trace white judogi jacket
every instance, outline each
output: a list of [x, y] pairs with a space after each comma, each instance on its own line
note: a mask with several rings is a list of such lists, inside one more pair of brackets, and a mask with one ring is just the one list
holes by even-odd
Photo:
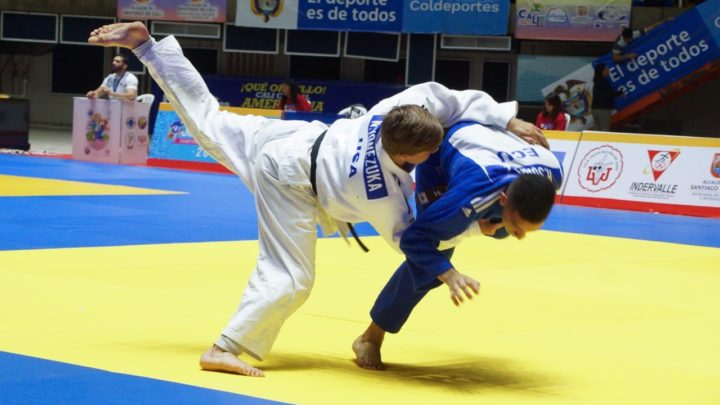
[[437, 83], [425, 83], [410, 88], [397, 95], [381, 101], [362, 117], [354, 119], [341, 119], [331, 125], [320, 148], [317, 161], [318, 166], [317, 179], [318, 195], [323, 208], [331, 217], [344, 222], [369, 222], [388, 243], [398, 251], [401, 234], [413, 220], [413, 213], [406, 201], [413, 193], [413, 180], [410, 174], [394, 164], [381, 145], [379, 130], [384, 115], [398, 105], [412, 104], [425, 106], [446, 128], [460, 121], [480, 120], [488, 125], [496, 125], [504, 128], [517, 111], [517, 102], [498, 103], [485, 93], [478, 91], [452, 91]]
[[[220, 111], [217, 102], [196, 70], [184, 56], [175, 38], [171, 36], [157, 42], [150, 40], [133, 50], [160, 86], [194, 138], [211, 156], [237, 174], [254, 194], [258, 213], [259, 253], [256, 268], [243, 295], [240, 306], [216, 344], [224, 349], [238, 354], [245, 351], [260, 360], [268, 353], [284, 321], [306, 300], [313, 285], [317, 222], [321, 223], [324, 229], [332, 231], [333, 225], [367, 221], [399, 252], [400, 235], [414, 219], [407, 200], [412, 193], [413, 180], [410, 174], [395, 165], [380, 144], [379, 125], [384, 115], [395, 106], [403, 104], [423, 105], [436, 116], [446, 128], [460, 121], [470, 120], [505, 128], [518, 109], [515, 102], [498, 104], [488, 94], [477, 91], [452, 91], [436, 83], [418, 85], [377, 104], [363, 118], [338, 120], [329, 127], [320, 122], [284, 121]], [[317, 196], [313, 193], [310, 183], [310, 151], [314, 142], [326, 128], [327, 133], [319, 149], [316, 174]]]

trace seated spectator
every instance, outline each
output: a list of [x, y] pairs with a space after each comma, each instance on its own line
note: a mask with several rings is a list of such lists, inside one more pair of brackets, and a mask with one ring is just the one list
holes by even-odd
[[280, 104], [280, 109], [283, 111], [289, 111], [308, 112], [312, 110], [312, 106], [305, 96], [301, 92], [299, 85], [292, 80], [288, 79], [281, 84], [281, 91], [283, 95]]
[[93, 99], [97, 98], [106, 99], [131, 100], [136, 100], [138, 85], [138, 80], [135, 75], [128, 71], [128, 65], [126, 57], [121, 54], [116, 54], [112, 61], [112, 73], [106, 77], [102, 83], [97, 89], [89, 91], [86, 95], [87, 98]]
[[564, 111], [561, 99], [557, 93], [550, 93], [545, 99], [543, 109], [537, 116], [535, 123], [536, 126], [544, 130], [556, 130], [563, 131], [567, 129], [568, 121]]

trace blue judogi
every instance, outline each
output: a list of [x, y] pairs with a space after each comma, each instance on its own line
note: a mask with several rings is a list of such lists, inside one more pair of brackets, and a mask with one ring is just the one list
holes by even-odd
[[[500, 193], [506, 190], [511, 182], [523, 173], [541, 174], [549, 178], [558, 190], [563, 181], [562, 166], [553, 153], [539, 146], [529, 144], [520, 138], [500, 129], [464, 121], [450, 128], [439, 150], [416, 168], [416, 200], [419, 214], [417, 219], [402, 235], [400, 246], [407, 257], [380, 293], [371, 311], [372, 320], [387, 332], [397, 333], [409, 316], [412, 310], [428, 291], [443, 284], [436, 278], [453, 267], [450, 261], [455, 247], [444, 248], [441, 244], [455, 245], [463, 237], [481, 234], [477, 221], [488, 218], [491, 222], [502, 222], [502, 208], [499, 202]], [[500, 228], [492, 237], [503, 238], [509, 236], [505, 228]]]

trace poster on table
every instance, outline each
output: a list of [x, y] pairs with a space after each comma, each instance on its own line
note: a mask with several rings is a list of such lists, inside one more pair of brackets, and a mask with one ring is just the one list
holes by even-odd
[[119, 163], [126, 164], [136, 164], [141, 165], [146, 164], [148, 156], [150, 140], [149, 133], [149, 117], [151, 104], [132, 101], [122, 101], [122, 110], [120, 148], [120, 158]]
[[146, 164], [149, 144], [148, 123], [150, 104], [131, 101], [92, 99], [77, 96], [73, 100], [73, 116], [72, 153], [73, 159], [96, 162], [134, 164]]
[[250, 0], [237, 3], [235, 25], [248, 27], [290, 29], [383, 32], [432, 33], [490, 35], [503, 35], [508, 32], [509, 0], [407, 0], [401, 1], [383, 0]]
[[515, 37], [522, 39], [578, 41], [596, 41], [605, 42], [614, 41], [620, 34], [623, 28], [630, 26], [631, 0], [517, 0], [516, 4], [515, 27]]
[[198, 22], [210, 22], [221, 23], [226, 21], [227, 4], [227, 0], [117, 0], [117, 18], [123, 20], [160, 20], [175, 21]]
[[720, 139], [654, 135], [622, 134], [585, 131], [582, 136], [571, 170], [565, 175], [569, 178], [561, 201], [614, 208], [672, 213], [689, 215], [720, 216]]
[[73, 159], [96, 162], [119, 163], [122, 110], [121, 101], [109, 100], [89, 99], [82, 97], [74, 97], [73, 102], [73, 117], [72, 150]]

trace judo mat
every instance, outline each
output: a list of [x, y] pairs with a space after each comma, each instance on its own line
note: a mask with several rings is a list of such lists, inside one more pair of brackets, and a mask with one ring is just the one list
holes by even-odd
[[387, 335], [383, 349], [386, 371], [367, 371], [354, 365], [351, 343], [369, 324], [369, 310], [379, 291], [402, 259], [366, 226], [358, 227], [371, 252], [367, 253], [337, 237], [318, 240], [316, 284], [309, 300], [288, 320], [268, 358], [262, 362], [244, 358], [265, 371], [265, 379], [200, 371], [198, 357], [216, 338], [238, 305], [257, 253], [256, 219], [251, 196], [235, 176], [0, 154], [0, 403], [21, 404], [231, 403], [236, 404], [394, 404], [596, 404], [642, 403], [663, 404], [719, 404], [720, 396], [720, 220], [573, 207], [556, 205], [544, 229], [521, 240], [467, 239], [456, 250], [454, 265], [482, 282], [480, 296], [456, 309], [444, 285], [427, 295], [399, 335]]

